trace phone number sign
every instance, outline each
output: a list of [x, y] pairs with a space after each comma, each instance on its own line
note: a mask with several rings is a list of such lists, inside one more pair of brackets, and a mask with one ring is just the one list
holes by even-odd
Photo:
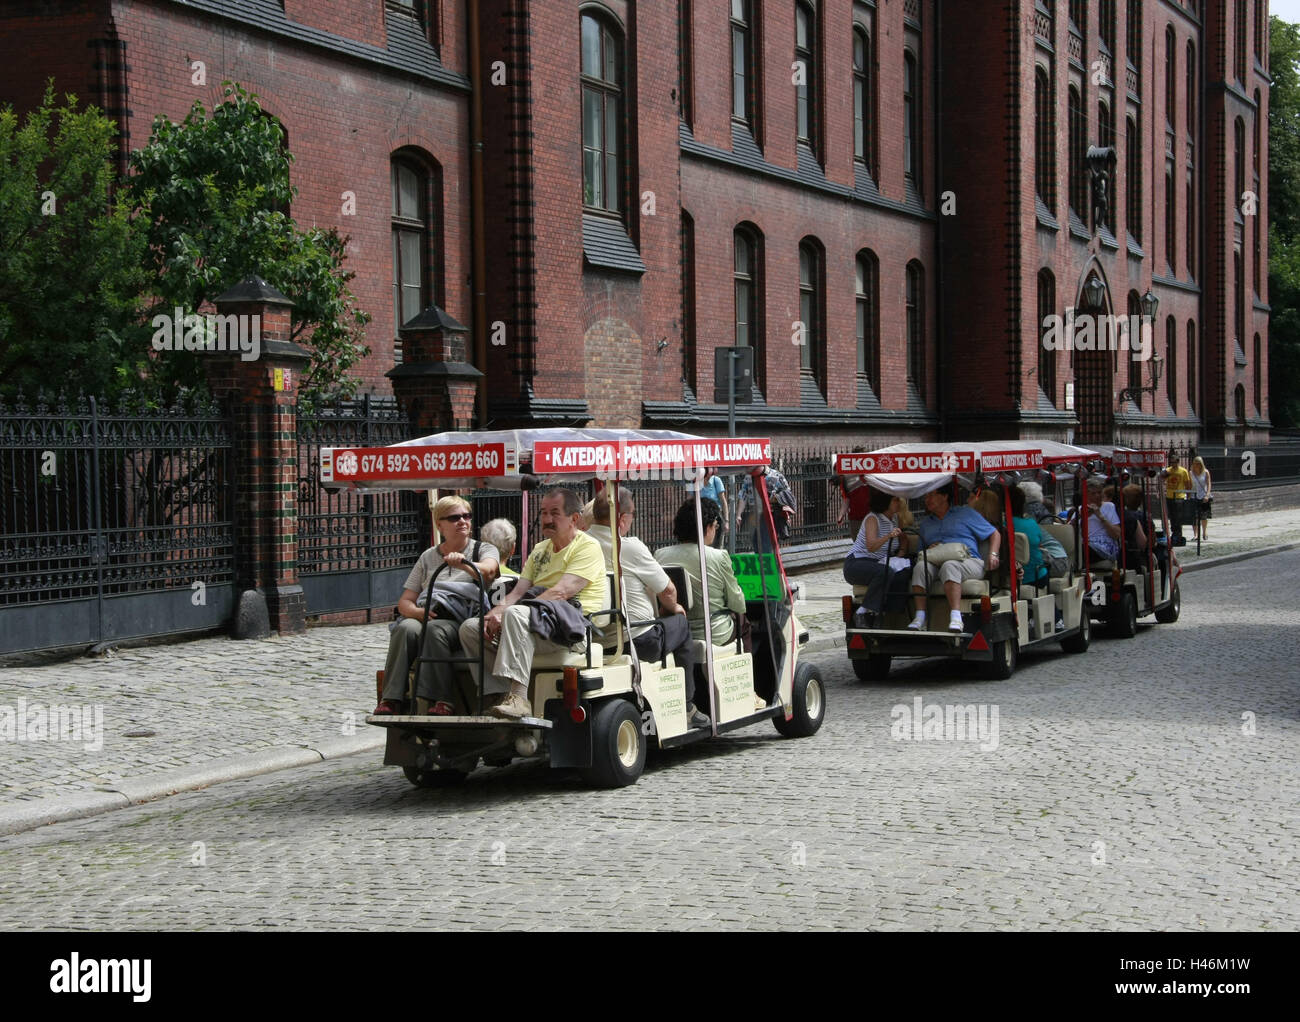
[[395, 482], [448, 478], [485, 478], [505, 476], [507, 468], [506, 445], [502, 443], [445, 445], [434, 447], [326, 448], [321, 451], [321, 481], [338, 483]]

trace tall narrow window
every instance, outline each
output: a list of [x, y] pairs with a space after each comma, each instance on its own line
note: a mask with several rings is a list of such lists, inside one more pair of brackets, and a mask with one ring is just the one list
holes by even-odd
[[1235, 0], [1234, 34], [1235, 74], [1238, 81], [1243, 84], [1247, 81], [1246, 60], [1247, 47], [1246, 30], [1246, 0]]
[[1177, 412], [1177, 326], [1175, 318], [1171, 315], [1166, 318], [1166, 364], [1165, 368], [1166, 384], [1166, 392], [1172, 414]]
[[820, 383], [823, 377], [825, 331], [823, 314], [824, 286], [824, 275], [820, 247], [810, 240], [805, 240], [799, 248], [800, 296], [800, 321], [803, 327], [803, 343], [800, 348], [801, 369], [814, 377]]
[[921, 136], [922, 124], [917, 59], [909, 49], [904, 51], [904, 108], [903, 112], [904, 142], [904, 177], [910, 180], [918, 192], [922, 190], [922, 151]]
[[1165, 251], [1171, 277], [1176, 275], [1176, 193], [1173, 162], [1169, 161], [1166, 168], [1165, 185]]
[[735, 307], [735, 346], [757, 347], [760, 334], [758, 327], [758, 245], [755, 237], [748, 229], [740, 228], [734, 232], [734, 268], [733, 272]]
[[691, 0], [679, 0], [679, 119], [688, 125], [693, 124], [693, 74], [694, 70], [692, 29], [693, 23], [693, 13]]
[[1087, 54], [1087, 0], [1070, 0], [1069, 11], [1072, 28], [1076, 30], [1084, 40], [1082, 48], [1083, 53]]
[[1127, 11], [1126, 57], [1129, 64], [1140, 72], [1142, 67], [1143, 14], [1141, 0], [1128, 0]]
[[1252, 361], [1254, 404], [1257, 414], [1262, 414], [1262, 346], [1260, 334], [1256, 333], [1253, 340]]
[[1197, 404], [1196, 379], [1197, 375], [1198, 355], [1196, 340], [1196, 332], [1195, 321], [1188, 319], [1186, 329], [1186, 353], [1187, 399], [1189, 408], [1194, 411]]
[[1039, 385], [1047, 398], [1054, 406], [1056, 402], [1056, 378], [1055, 351], [1047, 346], [1047, 335], [1056, 313], [1055, 279], [1050, 270], [1044, 269], [1038, 273], [1038, 332], [1039, 340], [1037, 360]]
[[1127, 147], [1126, 158], [1126, 194], [1127, 198], [1126, 215], [1128, 233], [1140, 244], [1143, 236], [1142, 217], [1142, 152], [1140, 135], [1137, 123], [1134, 118], [1128, 118], [1126, 122]]
[[1110, 54], [1115, 54], [1115, 41], [1116, 15], [1115, 0], [1099, 0], [1098, 5], [1099, 29], [1099, 36], [1101, 43]]
[[1071, 209], [1081, 218], [1085, 217], [1087, 210], [1087, 182], [1084, 170], [1085, 117], [1078, 89], [1071, 85], [1069, 93], [1068, 119], [1069, 175], [1069, 201]]
[[1196, 80], [1195, 46], [1190, 41], [1187, 45], [1185, 74], [1186, 82], [1185, 92], [1186, 126], [1187, 137], [1190, 141], [1196, 137], [1196, 115], [1197, 103]]
[[1104, 100], [1098, 102], [1098, 144], [1103, 147], [1111, 147], [1115, 145], [1115, 125], [1113, 113], [1111, 107]]
[[917, 392], [924, 401], [926, 394], [926, 359], [924, 270], [918, 262], [914, 261], [907, 264], [905, 299], [908, 380], [915, 386]]
[[1165, 108], [1167, 124], [1170, 131], [1176, 129], [1176, 81], [1175, 34], [1173, 28], [1169, 27], [1166, 31], [1165, 46]]
[[589, 14], [581, 16], [581, 84], [583, 119], [583, 170], [584, 206], [616, 214], [622, 210], [622, 60], [620, 38], [608, 22]]
[[859, 26], [855, 28], [853, 37], [854, 93], [854, 158], [864, 164], [868, 172], [874, 173], [874, 91], [873, 82], [874, 56], [872, 50], [871, 36]]
[[394, 331], [413, 318], [433, 301], [430, 272], [432, 245], [430, 228], [432, 196], [429, 171], [415, 159], [398, 156], [391, 163]]
[[697, 386], [698, 356], [696, 318], [697, 314], [696, 299], [695, 227], [693, 217], [683, 209], [680, 222], [681, 260], [683, 370], [689, 385], [693, 388]]
[[878, 348], [878, 260], [872, 252], [866, 251], [858, 255], [856, 262], [856, 318], [857, 340], [857, 372], [875, 389], [878, 385], [878, 375], [876, 355]]
[[1234, 188], [1233, 207], [1239, 211], [1242, 207], [1245, 188], [1245, 127], [1244, 122], [1239, 116], [1234, 122]]
[[754, 127], [755, 54], [751, 16], [751, 0], [731, 0], [732, 84], [732, 118], [748, 126], [752, 131]]
[[1052, 214], [1056, 216], [1056, 151], [1055, 108], [1049, 76], [1046, 70], [1039, 66], [1035, 75], [1035, 146], [1036, 162], [1035, 171], [1036, 193]]
[[1196, 279], [1196, 215], [1194, 170], [1189, 166], [1186, 177], [1186, 200], [1185, 204], [1186, 214], [1186, 266], [1189, 279]]
[[1264, 41], [1266, 18], [1264, 0], [1255, 0], [1254, 33], [1254, 56], [1257, 64], [1263, 65]]
[[796, 87], [796, 116], [798, 140], [805, 143], [816, 152], [819, 144], [818, 131], [818, 68], [816, 62], [818, 40], [816, 36], [816, 12], [809, 3], [798, 2], [795, 11], [795, 60], [798, 76]]
[[[1142, 331], [1142, 337], [1154, 344], [1154, 323], [1148, 323], [1142, 315], [1138, 293], [1133, 289], [1128, 296], [1128, 319], [1130, 334], [1134, 327]], [[1135, 400], [1140, 410], [1142, 405], [1142, 367], [1147, 363], [1131, 357], [1134, 351], [1130, 350], [1121, 355], [1128, 362], [1127, 385], [1136, 396]], [[1142, 339], [1130, 336], [1130, 349], [1134, 349]], [[1117, 351], [1117, 357], [1121, 354]]]
[[1242, 263], [1242, 254], [1239, 249], [1234, 251], [1234, 322], [1236, 343], [1244, 350], [1245, 346], [1246, 320], [1246, 310], [1244, 277]]

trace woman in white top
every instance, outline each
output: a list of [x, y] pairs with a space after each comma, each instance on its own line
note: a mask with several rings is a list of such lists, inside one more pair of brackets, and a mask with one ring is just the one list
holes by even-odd
[[844, 578], [851, 584], [868, 586], [868, 592], [861, 605], [869, 611], [878, 613], [882, 609], [887, 581], [891, 573], [888, 559], [898, 556], [905, 556], [909, 545], [908, 537], [899, 526], [898, 518], [903, 502], [880, 489], [871, 489], [869, 505], [872, 510], [863, 521], [856, 540], [844, 562], [843, 570]]
[[1207, 539], [1208, 529], [1207, 522], [1212, 516], [1212, 483], [1211, 476], [1201, 457], [1197, 456], [1192, 460], [1191, 475], [1193, 486], [1193, 497], [1197, 502], [1199, 514], [1200, 541]]

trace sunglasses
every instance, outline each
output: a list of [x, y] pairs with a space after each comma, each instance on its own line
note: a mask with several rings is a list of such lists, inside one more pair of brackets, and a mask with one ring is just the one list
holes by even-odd
[[439, 520], [449, 522], [458, 522], [462, 520], [468, 521], [472, 519], [472, 513], [462, 513], [445, 516]]

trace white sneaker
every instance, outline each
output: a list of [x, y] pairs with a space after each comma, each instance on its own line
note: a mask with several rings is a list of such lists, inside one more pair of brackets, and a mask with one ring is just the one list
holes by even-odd
[[961, 612], [955, 610], [950, 612], [950, 621], [948, 627], [950, 631], [958, 632], [962, 632], [964, 629]]
[[927, 616], [925, 612], [918, 612], [907, 628], [913, 630], [919, 630], [925, 627]]

